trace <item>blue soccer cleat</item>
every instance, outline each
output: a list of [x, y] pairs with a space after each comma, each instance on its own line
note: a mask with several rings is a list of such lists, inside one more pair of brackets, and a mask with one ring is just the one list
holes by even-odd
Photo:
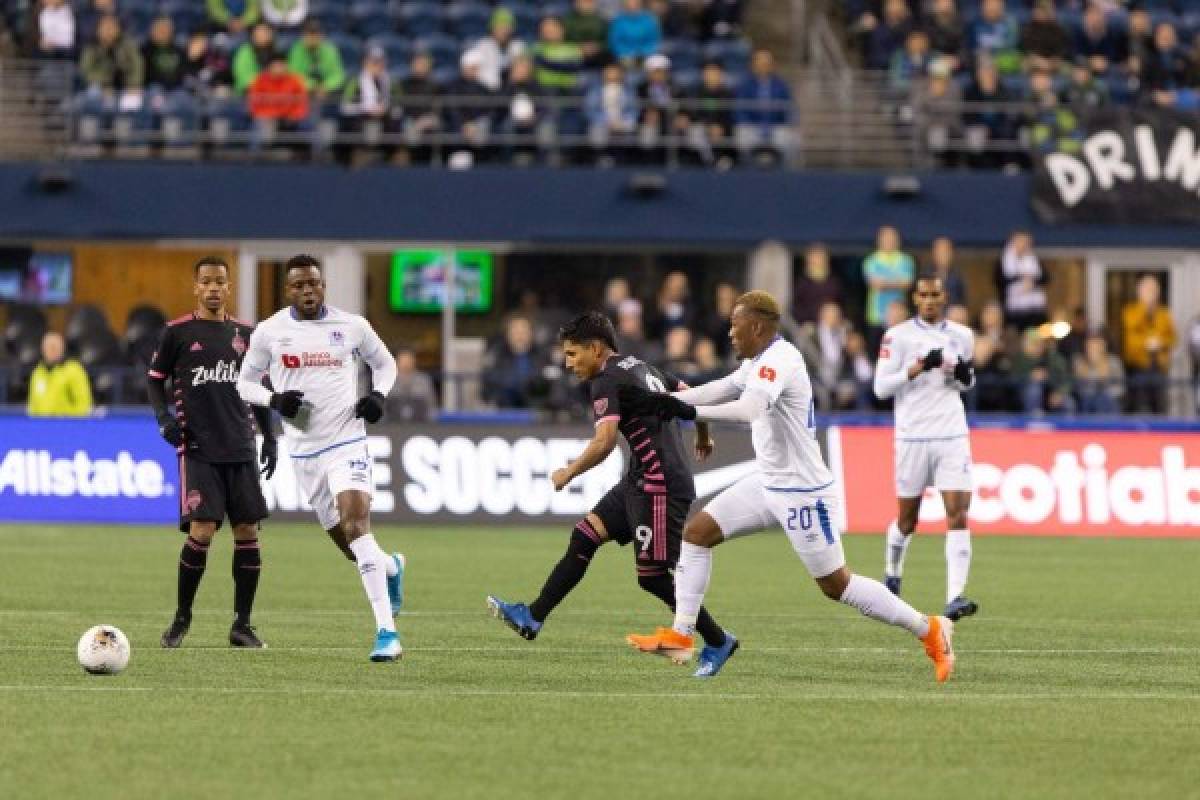
[[897, 576], [885, 576], [884, 583], [887, 589], [894, 595], [899, 596], [901, 592], [901, 577]]
[[965, 617], [974, 615], [978, 610], [978, 604], [974, 601], [968, 599], [960, 595], [946, 604], [943, 615], [953, 621], [957, 621]]
[[406, 565], [406, 557], [400, 553], [395, 553], [390, 556], [398, 569], [396, 575], [387, 577], [387, 587], [393, 616], [398, 614], [403, 604], [403, 582]]
[[732, 656], [736, 653], [740, 646], [739, 640], [730, 632], [726, 631], [726, 638], [724, 644], [719, 647], [705, 646], [702, 650], [698, 659], [699, 666], [693, 676], [699, 678], [708, 678], [715, 677]]
[[392, 662], [400, 659], [403, 653], [398, 633], [394, 631], [390, 631], [380, 628], [377, 633], [375, 645], [370, 655], [371, 662]]
[[494, 616], [527, 640], [534, 641], [543, 624], [533, 618], [529, 609], [524, 603], [507, 603], [489, 594], [487, 598], [487, 605]]

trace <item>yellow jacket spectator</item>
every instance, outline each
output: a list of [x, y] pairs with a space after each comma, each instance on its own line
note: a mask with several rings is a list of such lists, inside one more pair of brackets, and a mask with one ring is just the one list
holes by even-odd
[[92, 412], [93, 403], [90, 382], [86, 372], [78, 361], [64, 358], [65, 348], [61, 334], [51, 332], [46, 334], [42, 342], [42, 360], [32, 373], [28, 401], [28, 413], [32, 416], [87, 416]]
[[1152, 276], [1148, 275], [1139, 280], [1137, 288], [1138, 299], [1124, 307], [1122, 314], [1122, 350], [1126, 366], [1135, 370], [1151, 370], [1162, 373], [1167, 373], [1171, 354], [1176, 342], [1176, 332], [1169, 310], [1159, 303], [1160, 291], [1158, 281]]

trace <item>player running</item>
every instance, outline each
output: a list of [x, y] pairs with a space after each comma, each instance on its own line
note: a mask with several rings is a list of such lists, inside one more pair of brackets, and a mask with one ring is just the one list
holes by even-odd
[[[177, 606], [173, 621], [160, 638], [163, 648], [178, 648], [190, 629], [193, 601], [206, 568], [207, 555], [212, 539], [227, 516], [232, 527], [234, 542], [233, 566], [235, 618], [228, 637], [232, 647], [265, 648], [249, 622], [262, 566], [258, 537], [259, 522], [269, 516], [260, 487], [255, 438], [248, 408], [236, 390], [237, 376], [253, 327], [229, 317], [226, 308], [230, 293], [229, 267], [223, 259], [211, 256], [200, 259], [193, 267], [196, 310], [167, 324], [149, 368], [147, 388], [162, 437], [177, 450], [179, 460], [180, 530], [187, 534], [180, 556], [177, 579]], [[268, 411], [253, 409], [263, 438], [260, 459], [268, 479], [276, 469], [277, 451]], [[174, 414], [168, 410], [165, 382], [172, 381]]]
[[[665, 393], [667, 386], [685, 388], [679, 379], [631, 357], [616, 353], [615, 332], [607, 316], [595, 311], [579, 314], [559, 331], [567, 368], [588, 383], [595, 422], [595, 435], [578, 458], [551, 474], [556, 492], [567, 486], [573, 479], [602, 463], [617, 445], [618, 433], [626, 438], [630, 455], [627, 473], [572, 530], [566, 553], [552, 570], [538, 597], [530, 604], [506, 602], [490, 595], [486, 601], [495, 616], [529, 641], [536, 638], [550, 612], [562, 602], [583, 577], [598, 548], [610, 539], [623, 546], [636, 541], [634, 552], [639, 586], [674, 609], [676, 592], [670, 571], [678, 560], [682, 526], [696, 494], [678, 424], [650, 415], [637, 415], [621, 403], [619, 392], [622, 386], [638, 386]], [[738, 639], [718, 626], [706, 610], [698, 606], [692, 615], [694, 625], [706, 642], [696, 677], [714, 676], [739, 646]], [[697, 459], [706, 460], [714, 447], [706, 425], [697, 425], [695, 449]]]
[[734, 374], [702, 386], [671, 394], [654, 394], [632, 386], [622, 388], [622, 407], [667, 418], [750, 423], [758, 470], [722, 492], [687, 524], [676, 573], [676, 612], [674, 625], [649, 635], [629, 635], [628, 642], [640, 651], [666, 656], [681, 664], [691, 658], [696, 614], [709, 585], [713, 548], [729, 538], [758, 531], [776, 522], [782, 527], [799, 556], [826, 596], [856, 608], [867, 617], [908, 630], [923, 642], [926, 654], [934, 661], [936, 680], [945, 681], [953, 670], [955, 658], [951, 643], [953, 623], [943, 617], [921, 615], [877, 581], [851, 572], [846, 568], [840, 536], [833, 476], [824, 464], [816, 438], [812, 389], [800, 352], [779, 336], [780, 306], [769, 293], [754, 290], [739, 297], [732, 312], [730, 337], [736, 354], [745, 361]]
[[888, 330], [883, 338], [874, 381], [875, 393], [881, 398], [895, 397], [895, 481], [899, 513], [887, 529], [885, 551], [885, 584], [899, 596], [905, 555], [916, 526], [925, 487], [933, 486], [941, 492], [947, 519], [945, 550], [947, 577], [945, 616], [953, 621], [976, 613], [979, 605], [963, 596], [969, 573], [972, 551], [967, 515], [972, 495], [971, 455], [967, 423], [960, 394], [974, 385], [974, 336], [970, 328], [945, 319], [946, 294], [938, 275], [925, 273], [917, 278], [913, 294], [918, 315]]
[[[369, 514], [374, 485], [364, 422], [377, 423], [383, 415], [384, 399], [398, 375], [392, 355], [365, 319], [325, 305], [325, 283], [320, 262], [310, 255], [296, 255], [286, 263], [286, 292], [291, 305], [261, 323], [253, 333], [237, 385], [242, 397], [254, 406], [275, 408], [281, 415], [298, 485], [309, 501], [321, 525], [348, 558], [356, 563], [374, 615], [377, 635], [370, 659], [378, 662], [395, 661], [403, 654], [394, 619], [402, 603], [403, 555], [383, 553], [370, 530]], [[357, 385], [360, 361], [371, 368], [372, 392], [359, 399]], [[262, 379], [268, 372], [275, 393], [263, 386]]]

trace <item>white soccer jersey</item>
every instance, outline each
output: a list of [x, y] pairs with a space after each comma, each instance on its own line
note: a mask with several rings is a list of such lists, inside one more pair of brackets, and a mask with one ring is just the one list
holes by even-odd
[[[360, 360], [371, 368], [373, 389], [387, 396], [396, 378], [395, 362], [386, 346], [364, 318], [327, 306], [319, 319], [299, 320], [289, 306], [256, 326], [243, 362], [240, 380], [259, 385], [264, 374], [269, 374], [274, 391], [298, 390], [304, 393], [303, 402], [312, 405], [293, 420], [282, 420], [291, 457], [303, 457], [366, 438], [364, 420], [355, 417]], [[262, 398], [247, 397], [243, 390], [246, 401], [255, 402]]]
[[[914, 317], [888, 330], [882, 341], [875, 377], [875, 393], [882, 398], [895, 396], [895, 435], [897, 440], [906, 441], [938, 440], [968, 436], [968, 428], [960, 393], [971, 387], [960, 383], [953, 377], [952, 370], [958, 362], [973, 359], [974, 335], [970, 328], [948, 320], [930, 325]], [[905, 373], [918, 360], [935, 348], [942, 348], [944, 360], [943, 367], [922, 373], [911, 380], [906, 380]]]
[[792, 344], [778, 337], [757, 358], [745, 360], [731, 377], [739, 391], [754, 389], [766, 393], [770, 400], [768, 411], [752, 422], [752, 442], [765, 487], [809, 491], [831, 488], [834, 479], [823, 459], [816, 437], [813, 392], [803, 357]]

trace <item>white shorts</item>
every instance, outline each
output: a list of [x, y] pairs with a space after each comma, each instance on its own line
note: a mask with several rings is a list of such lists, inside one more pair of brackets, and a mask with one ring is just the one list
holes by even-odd
[[813, 578], [821, 578], [833, 573], [845, 565], [841, 536], [837, 526], [839, 516], [836, 496], [824, 490], [813, 492], [766, 488], [759, 474], [752, 474], [743, 478], [713, 499], [703, 510], [715, 520], [727, 540], [777, 525], [783, 528], [794, 549]]
[[964, 436], [950, 439], [925, 441], [908, 441], [896, 440], [895, 445], [895, 483], [897, 496], [901, 498], [913, 498], [922, 496], [927, 487], [933, 486], [940, 491], [973, 491], [972, 462], [969, 437]]
[[312, 507], [323, 529], [329, 531], [341, 522], [336, 499], [341, 492], [349, 490], [361, 491], [373, 496], [372, 462], [364, 440], [340, 446], [306, 457], [292, 457], [292, 463], [298, 487]]

